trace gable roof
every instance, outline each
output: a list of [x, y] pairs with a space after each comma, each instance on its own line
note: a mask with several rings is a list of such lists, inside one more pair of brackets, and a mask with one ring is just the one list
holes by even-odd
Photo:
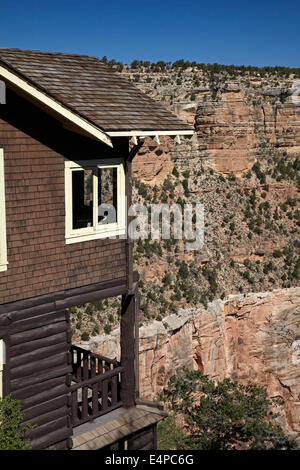
[[103, 63], [97, 58], [84, 55], [80, 55], [0, 48], [0, 64], [59, 103], [108, 135], [173, 135], [190, 135], [194, 132], [191, 126], [181, 120], [165, 109], [158, 103], [139, 90], [119, 74]]

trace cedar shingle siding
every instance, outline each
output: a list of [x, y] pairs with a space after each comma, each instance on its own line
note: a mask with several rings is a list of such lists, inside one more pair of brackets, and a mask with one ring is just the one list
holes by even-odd
[[42, 90], [102, 129], [107, 132], [111, 131], [152, 130], [150, 131], [193, 130], [190, 126], [173, 115], [145, 94], [141, 92], [133, 85], [100, 61], [95, 57], [55, 53], [0, 48], [0, 64], [2, 62]]
[[11, 91], [7, 89], [7, 105], [0, 105], [0, 147], [4, 149], [7, 230], [8, 270], [0, 275], [0, 300], [4, 303], [87, 285], [111, 279], [115, 279], [126, 276], [125, 241], [105, 239], [65, 245], [65, 202], [64, 179], [64, 157], [72, 159], [99, 158], [124, 156], [128, 150], [128, 141], [120, 139], [114, 143], [114, 150], [102, 144], [64, 130], [59, 123]]

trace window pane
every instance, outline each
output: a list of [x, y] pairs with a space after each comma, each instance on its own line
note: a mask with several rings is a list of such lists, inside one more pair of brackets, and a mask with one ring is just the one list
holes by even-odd
[[92, 170], [80, 170], [78, 171], [72, 171], [72, 186], [73, 208], [73, 229], [88, 227], [93, 227], [93, 174]]
[[113, 223], [117, 222], [117, 168], [99, 168], [98, 171], [98, 224], [106, 224]]

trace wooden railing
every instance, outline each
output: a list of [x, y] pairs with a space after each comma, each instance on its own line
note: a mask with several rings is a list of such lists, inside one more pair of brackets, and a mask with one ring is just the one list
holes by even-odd
[[78, 382], [83, 380], [87, 380], [98, 375], [103, 374], [121, 365], [116, 359], [110, 359], [100, 355], [96, 354], [84, 349], [74, 345], [73, 344], [71, 348], [72, 360], [72, 371], [73, 381]]
[[72, 355], [73, 383], [70, 388], [71, 394], [72, 418], [72, 426], [75, 427], [93, 419], [121, 406], [120, 393], [121, 375], [125, 370], [118, 362], [88, 351], [76, 346], [72, 346], [71, 351]]

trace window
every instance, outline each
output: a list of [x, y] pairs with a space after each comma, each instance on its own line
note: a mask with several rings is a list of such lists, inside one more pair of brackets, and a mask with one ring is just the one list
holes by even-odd
[[123, 161], [114, 159], [110, 160], [81, 161], [73, 162], [68, 160], [65, 164], [66, 211], [66, 243], [72, 243], [107, 237], [112, 237], [125, 234], [126, 228], [126, 209], [125, 186], [125, 177]]
[[3, 149], [0, 149], [0, 272], [7, 270], [7, 257], [6, 234], [6, 217], [5, 210], [6, 212], [5, 205], [5, 189], [4, 168], [4, 164]]

